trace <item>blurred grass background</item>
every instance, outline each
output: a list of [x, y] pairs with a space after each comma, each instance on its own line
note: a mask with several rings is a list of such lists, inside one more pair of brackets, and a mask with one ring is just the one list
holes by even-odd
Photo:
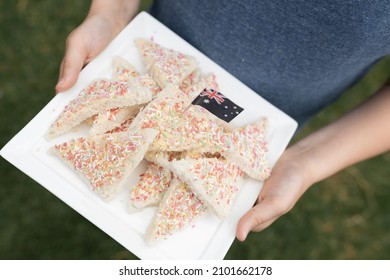
[[[225, 259], [390, 259], [390, 153], [386, 154], [351, 167], [312, 187], [297, 204], [295, 208], [263, 232], [250, 235], [244, 244], [235, 240]], [[65, 0], [50, 1], [2, 0], [0, 4], [0, 147], [2, 147], [46, 105], [53, 96], [60, 62], [62, 58], [66, 36], [82, 21], [88, 10], [89, 1]], [[1, 158], [0, 163], [0, 259], [136, 259], [136, 257], [115, 241], [45, 189]], [[295, 140], [334, 120], [377, 90], [383, 83], [390, 72], [390, 58], [385, 58], [357, 85], [350, 89], [336, 102], [313, 119]]]

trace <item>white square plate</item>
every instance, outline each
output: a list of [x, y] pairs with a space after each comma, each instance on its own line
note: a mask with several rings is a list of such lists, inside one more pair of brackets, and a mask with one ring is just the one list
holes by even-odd
[[[144, 69], [139, 55], [133, 43], [135, 38], [140, 37], [151, 39], [162, 45], [196, 57], [202, 71], [215, 73], [222, 93], [243, 108], [243, 112], [230, 123], [236, 126], [240, 126], [251, 123], [263, 116], [268, 117], [270, 123], [269, 144], [271, 165], [274, 165], [295, 132], [297, 125], [295, 121], [262, 98], [147, 13], [142, 12], [123, 30], [101, 54], [83, 69], [76, 85], [66, 92], [55, 96], [1, 151], [1, 155], [11, 163], [35, 180], [136, 255], [142, 259], [223, 259], [235, 237], [236, 224], [241, 216], [252, 207], [263, 184], [246, 177], [240, 186], [240, 192], [231, 213], [224, 220], [220, 220], [212, 214], [208, 214], [197, 221], [194, 227], [190, 227], [152, 247], [144, 243], [143, 234], [157, 208], [150, 208], [131, 215], [127, 212], [129, 191], [125, 189], [111, 202], [104, 202], [88, 188], [82, 179], [62, 161], [47, 152], [53, 145], [87, 133], [86, 127], [81, 126], [69, 133], [50, 141], [43, 137], [49, 127], [69, 101], [92, 80], [103, 77], [110, 78], [112, 74], [112, 57], [117, 54], [129, 61], [143, 74]], [[137, 182], [139, 176], [145, 169], [145, 163], [141, 163], [133, 173], [128, 186]]]

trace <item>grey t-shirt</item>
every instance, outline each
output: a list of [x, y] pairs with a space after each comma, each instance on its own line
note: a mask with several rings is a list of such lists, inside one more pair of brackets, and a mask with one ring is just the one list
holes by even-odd
[[175, 32], [255, 91], [298, 121], [300, 125], [339, 96], [343, 91], [355, 82], [380, 58], [390, 53], [390, 1], [376, 0], [351, 0], [347, 1], [331, 0], [204, 0], [156, 0], [150, 10], [151, 14]]

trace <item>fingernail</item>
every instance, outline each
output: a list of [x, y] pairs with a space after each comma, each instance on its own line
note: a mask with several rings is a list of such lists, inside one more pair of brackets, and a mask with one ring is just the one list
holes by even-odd
[[246, 238], [248, 234], [248, 232], [244, 231], [244, 233], [243, 231], [239, 240], [240, 241], [242, 242], [245, 241]]
[[57, 85], [62, 85], [64, 82], [64, 78], [62, 77], [58, 80]]
[[56, 93], [57, 94], [62, 90], [60, 89], [62, 86], [64, 82], [62, 81], [64, 80], [59, 80], [55, 87]]

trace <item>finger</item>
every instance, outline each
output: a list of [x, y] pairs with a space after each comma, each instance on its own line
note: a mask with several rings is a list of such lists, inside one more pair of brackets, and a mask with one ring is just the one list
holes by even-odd
[[276, 218], [269, 220], [269, 221], [262, 224], [258, 226], [253, 228], [251, 231], [254, 232], [258, 232], [262, 231], [267, 228], [277, 220], [277, 218]]
[[57, 92], [65, 91], [71, 87], [76, 83], [78, 76], [86, 60], [86, 53], [83, 47], [75, 43], [70, 39], [66, 49], [64, 58], [61, 64], [59, 80], [55, 88]]
[[274, 200], [263, 200], [258, 204], [248, 211], [239, 221], [237, 226], [236, 235], [238, 240], [243, 241], [245, 240], [249, 232], [253, 230], [259, 231], [267, 227], [273, 222], [282, 214], [281, 212], [273, 201]]

